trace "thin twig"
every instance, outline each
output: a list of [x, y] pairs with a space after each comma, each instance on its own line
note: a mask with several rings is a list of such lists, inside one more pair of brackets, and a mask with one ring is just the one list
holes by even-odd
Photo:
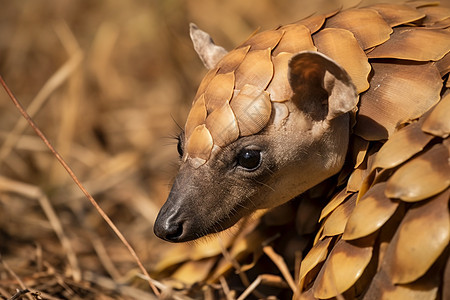
[[295, 254], [295, 259], [294, 280], [297, 286], [299, 285], [299, 284], [300, 278], [299, 280], [300, 269], [301, 263], [303, 258], [302, 253], [301, 251], [296, 251]]
[[262, 281], [261, 276], [260, 274], [246, 289], [237, 299], [238, 300], [243, 300], [252, 293], [261, 282]]
[[120, 273], [115, 266], [112, 260], [108, 254], [104, 245], [98, 237], [93, 231], [89, 230], [88, 231], [88, 236], [97, 255], [102, 265], [111, 277], [113, 280], [117, 280], [118, 281], [121, 277]]
[[[43, 141], [57, 159], [68, 173], [75, 183], [96, 209], [102, 217], [126, 247], [132, 256], [135, 260], [142, 272], [149, 278], [151, 278], [146, 270], [143, 265], [135, 251], [126, 239], [106, 213], [102, 209], [88, 191], [86, 190], [72, 170], [62, 157], [56, 150], [27, 113], [19, 101], [15, 97], [3, 79], [3, 78], [0, 74], [0, 82], [11, 99], [19, 111], [22, 115], [27, 121], [36, 133]], [[148, 282], [154, 293], [159, 296], [161, 294], [158, 290], [149, 279]]]
[[150, 293], [137, 288], [136, 287], [126, 286], [112, 279], [90, 272], [83, 272], [83, 278], [87, 281], [93, 283], [110, 291], [114, 291], [119, 293], [123, 297], [130, 297], [134, 299], [138, 299], [157, 300], [157, 297]]
[[[49, 78], [41, 89], [31, 102], [27, 109], [29, 111], [29, 115], [34, 116], [44, 104], [51, 94], [60, 86], [64, 83], [79, 65], [83, 58], [83, 54], [81, 51], [76, 53], [68, 60]], [[3, 163], [5, 159], [18, 141], [21, 134], [26, 128], [26, 121], [22, 119], [19, 119], [4, 141], [0, 149], [0, 163]]]
[[[141, 274], [136, 274], [136, 277], [141, 278], [148, 281], [151, 280], [154, 285], [162, 291], [162, 293], [170, 293], [170, 299], [179, 300], [193, 300], [193, 298], [191, 298], [179, 292], [173, 290], [168, 286], [158, 281], [152, 279]], [[164, 298], [162, 294], [161, 296], [162, 300], [167, 298]]]
[[[0, 260], [1, 260], [4, 267], [16, 280], [22, 289], [23, 290], [28, 290], [28, 289], [24, 283], [20, 278], [9, 266], [6, 262], [6, 261], [3, 260], [1, 256], [0, 255]], [[29, 294], [27, 294], [25, 295], [29, 298], [27, 299], [33, 300]], [[13, 298], [15, 296], [14, 294]]]
[[226, 296], [227, 300], [234, 300], [235, 298], [232, 293], [224, 277], [222, 275], [219, 279], [223, 290]]
[[78, 260], [69, 239], [64, 232], [63, 227], [60, 221], [49, 200], [46, 195], [42, 194], [38, 199], [40, 205], [48, 219], [53, 229], [61, 243], [67, 255], [68, 260], [70, 265], [72, 269], [72, 273], [73, 279], [77, 282], [81, 281], [81, 271], [79, 267]]
[[251, 294], [257, 287], [259, 285], [262, 283], [271, 283], [274, 285], [282, 285], [280, 286], [286, 285], [286, 284], [281, 277], [275, 275], [267, 274], [262, 274], [257, 277], [237, 299], [238, 300], [243, 300]]
[[28, 294], [30, 291], [27, 289], [23, 289], [21, 290], [17, 290], [16, 294], [15, 294], [10, 298], [8, 299], [11, 300], [16, 300], [20, 299], [23, 295]]
[[[246, 273], [241, 270], [241, 267], [238, 261], [232, 257], [228, 250], [226, 248], [224, 244], [222, 239], [218, 236], [218, 240], [221, 247], [222, 254], [226, 260], [230, 262], [235, 269], [245, 287], [249, 287], [250, 283], [250, 282]], [[254, 295], [259, 298], [264, 298], [264, 295], [256, 290], [252, 290]]]
[[283, 276], [289, 285], [292, 291], [295, 293], [297, 288], [293, 279], [285, 262], [282, 256], [281, 256], [275, 252], [271, 246], [264, 246], [263, 249], [264, 253], [272, 260], [281, 272]]
[[247, 286], [251, 283], [250, 282], [246, 274], [246, 273], [241, 271], [241, 267], [237, 260], [233, 258], [229, 252], [226, 248], [221, 237], [219, 235], [218, 239], [219, 245], [220, 245], [222, 254], [227, 261], [232, 265], [240, 277], [241, 280], [244, 285]]

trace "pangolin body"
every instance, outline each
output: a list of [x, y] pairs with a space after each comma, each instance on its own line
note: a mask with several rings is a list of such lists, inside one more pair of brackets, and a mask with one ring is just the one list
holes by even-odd
[[255, 34], [220, 60], [216, 67], [209, 71], [200, 85], [185, 126], [185, 145], [184, 161], [188, 160], [195, 168], [204, 164], [216, 150], [226, 146], [241, 137], [258, 133], [270, 124], [289, 118], [289, 108], [285, 105], [292, 95], [287, 70], [290, 57], [301, 51], [319, 51], [334, 60], [348, 72], [360, 97], [349, 150], [350, 160], [340, 174], [340, 192], [333, 196], [322, 212], [318, 231], [312, 248], [302, 262], [295, 297], [299, 299], [326, 299], [335, 297], [373, 299], [450, 299], [450, 271], [449, 252], [450, 218], [449, 210], [450, 180], [449, 154], [450, 150], [450, 96], [448, 76], [450, 69], [450, 9], [417, 0], [403, 5], [380, 4], [323, 15], [317, 15], [298, 22]]

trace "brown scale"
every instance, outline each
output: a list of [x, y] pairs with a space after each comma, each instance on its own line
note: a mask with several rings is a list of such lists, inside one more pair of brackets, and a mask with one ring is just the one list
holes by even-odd
[[325, 24], [325, 28], [340, 28], [345, 29], [353, 33], [356, 39], [363, 50], [365, 50], [381, 44], [388, 40], [389, 40], [392, 29], [376, 10], [368, 9], [362, 8], [364, 9], [353, 9], [344, 11], [328, 19]]
[[[366, 174], [362, 179], [361, 188], [352, 195], [359, 195], [354, 209], [349, 213], [348, 209], [353, 206], [353, 198], [346, 193], [337, 195], [323, 211], [321, 216], [323, 230], [318, 232], [316, 243], [302, 263], [300, 275], [299, 290], [295, 297], [299, 299], [323, 299], [342, 296], [346, 299], [361, 297], [365, 299], [432, 299], [449, 297], [450, 272], [443, 267], [449, 267], [448, 249], [450, 234], [449, 198], [450, 192], [449, 140], [450, 130], [450, 97], [440, 78], [448, 76], [449, 66], [450, 35], [448, 29], [442, 30], [408, 27], [394, 29], [390, 39], [367, 53], [374, 75], [370, 80], [371, 88], [361, 95], [360, 113], [356, 128], [356, 134], [373, 141], [388, 140], [372, 158], [366, 155]], [[402, 24], [417, 20], [419, 24], [434, 24], [450, 17], [447, 8], [439, 15], [439, 7], [428, 7], [434, 9], [421, 9], [419, 13], [434, 12], [433, 16], [422, 23], [409, 6], [395, 10], [408, 12], [410, 16], [403, 19], [394, 15], [388, 6], [371, 7], [389, 16], [389, 24]], [[372, 126], [364, 116], [369, 116], [383, 126]], [[329, 243], [330, 237], [338, 240], [324, 251], [324, 241]], [[420, 44], [434, 45], [421, 51]], [[328, 227], [334, 227], [337, 233], [332, 235]], [[321, 266], [320, 272], [313, 266]], [[386, 58], [382, 62], [376, 58]]]
[[359, 111], [359, 119], [356, 125], [355, 130], [356, 134], [368, 140], [376, 141], [377, 140], [387, 139], [394, 131], [399, 124], [418, 118], [439, 101], [442, 85], [441, 77], [434, 63], [410, 64], [400, 64], [393, 60], [391, 61], [379, 62], [375, 60], [371, 63], [374, 74], [370, 82], [372, 87], [380, 87], [370, 89], [361, 96]]
[[[242, 136], [257, 134], [271, 122], [272, 111], [278, 109], [287, 110], [284, 104], [292, 95], [287, 76], [289, 58], [296, 53], [303, 50], [322, 52], [338, 62], [349, 73], [360, 95], [360, 102], [354, 133], [358, 136], [349, 147], [355, 149], [354, 165], [348, 186], [332, 197], [320, 216], [321, 226], [316, 235], [314, 245], [300, 265], [298, 289], [293, 298], [300, 299], [325, 299], [334, 297], [372, 299], [432, 299], [449, 297], [450, 277], [449, 250], [450, 226], [449, 202], [450, 168], [449, 163], [450, 141], [450, 94], [446, 89], [450, 67], [450, 10], [428, 1], [416, 1], [405, 4], [378, 4], [363, 8], [315, 16], [276, 29], [255, 34], [239, 47], [226, 55], [201, 83], [186, 124], [186, 157], [195, 168], [207, 162], [216, 147], [225, 147]], [[289, 112], [285, 111], [283, 115], [288, 118]]]
[[388, 25], [392, 27], [412, 22], [416, 21], [425, 17], [426, 15], [414, 8], [404, 5], [392, 4], [388, 4], [378, 4], [369, 6], [368, 8], [375, 10], [379, 13], [388, 24]]
[[254, 86], [247, 84], [242, 87], [237, 95], [231, 100], [231, 108], [236, 116], [239, 128], [239, 136], [249, 136], [262, 130], [268, 122], [270, 117], [272, 108], [269, 96], [269, 93]]
[[[368, 58], [393, 58], [420, 61], [436, 61], [442, 59], [445, 54], [448, 50], [448, 45], [450, 38], [448, 31], [442, 29], [410, 28], [395, 28], [391, 38], [383, 44], [376, 48], [368, 54]], [[424, 48], [424, 44], [433, 46]], [[404, 46], [401, 48], [398, 47], [399, 44]]]
[[306, 26], [299, 24], [292, 24], [281, 27], [280, 30], [284, 31], [283, 37], [274, 50], [273, 49], [272, 56], [274, 57], [283, 52], [291, 53], [296, 53], [300, 51], [305, 50], [315, 51], [317, 50], [312, 41], [311, 36], [310, 30]]
[[345, 29], [333, 28], [325, 28], [313, 36], [314, 43], [317, 47], [318, 51], [323, 53], [334, 60], [345, 69], [352, 79], [358, 93], [361, 93], [369, 88], [368, 76], [371, 68], [367, 58], [364, 52], [360, 47], [353, 33]]

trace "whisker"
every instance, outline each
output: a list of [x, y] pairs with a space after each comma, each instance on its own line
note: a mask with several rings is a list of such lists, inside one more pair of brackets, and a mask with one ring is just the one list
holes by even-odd
[[273, 172], [270, 168], [266, 167], [265, 166], [265, 170], [268, 170], [266, 171], [272, 175], [276, 174], [274, 172], [274, 170]]
[[179, 129], [179, 130], [183, 132], [184, 130], [184, 129], [175, 118], [172, 113], [171, 115], [170, 113], [170, 115], [173, 121]]
[[264, 183], [255, 179], [253, 179], [253, 181], [260, 185], [264, 186], [270, 189], [274, 192], [276, 191], [276, 190], [267, 184]]

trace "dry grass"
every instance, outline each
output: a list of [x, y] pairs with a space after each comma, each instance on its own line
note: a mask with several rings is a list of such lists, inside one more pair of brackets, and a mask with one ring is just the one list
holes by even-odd
[[[113, 1], [28, 0], [24, 1], [3, 1], [0, 13], [0, 73], [37, 123], [135, 249], [142, 261], [168, 297], [202, 297], [208, 299], [237, 297], [252, 283], [269, 283], [276, 287], [258, 293], [265, 295], [276, 294], [282, 298], [292, 294], [279, 271], [276, 275], [266, 275], [278, 270], [268, 257], [263, 255], [261, 241], [277, 233], [271, 232], [234, 240], [233, 248], [230, 234], [218, 239], [223, 244], [205, 243], [182, 245], [173, 245], [160, 241], [153, 235], [152, 224], [169, 190], [170, 181], [176, 170], [177, 157], [174, 136], [178, 131], [176, 123], [183, 124], [197, 86], [205, 72], [190, 43], [187, 30], [189, 22], [193, 21], [210, 32], [217, 42], [229, 49], [241, 42], [258, 27], [269, 28], [305, 17], [317, 10], [327, 11], [339, 5], [332, 1], [273, 1], [265, 0]], [[0, 298], [59, 299], [149, 299], [153, 297], [148, 284], [137, 275], [139, 271], [131, 255], [73, 183], [65, 171], [26, 124], [2, 89], [0, 95], [0, 256]], [[252, 261], [237, 261], [254, 253], [256, 265], [244, 265]], [[231, 268], [244, 268], [239, 276], [223, 271]], [[210, 279], [208, 284], [190, 284], [197, 278]], [[294, 270], [294, 258], [285, 256], [289, 269]], [[36, 293], [16, 294], [17, 290], [26, 288]], [[284, 249], [297, 245], [295, 241], [286, 240]], [[236, 249], [244, 241], [253, 241], [256, 246], [246, 245]]]

